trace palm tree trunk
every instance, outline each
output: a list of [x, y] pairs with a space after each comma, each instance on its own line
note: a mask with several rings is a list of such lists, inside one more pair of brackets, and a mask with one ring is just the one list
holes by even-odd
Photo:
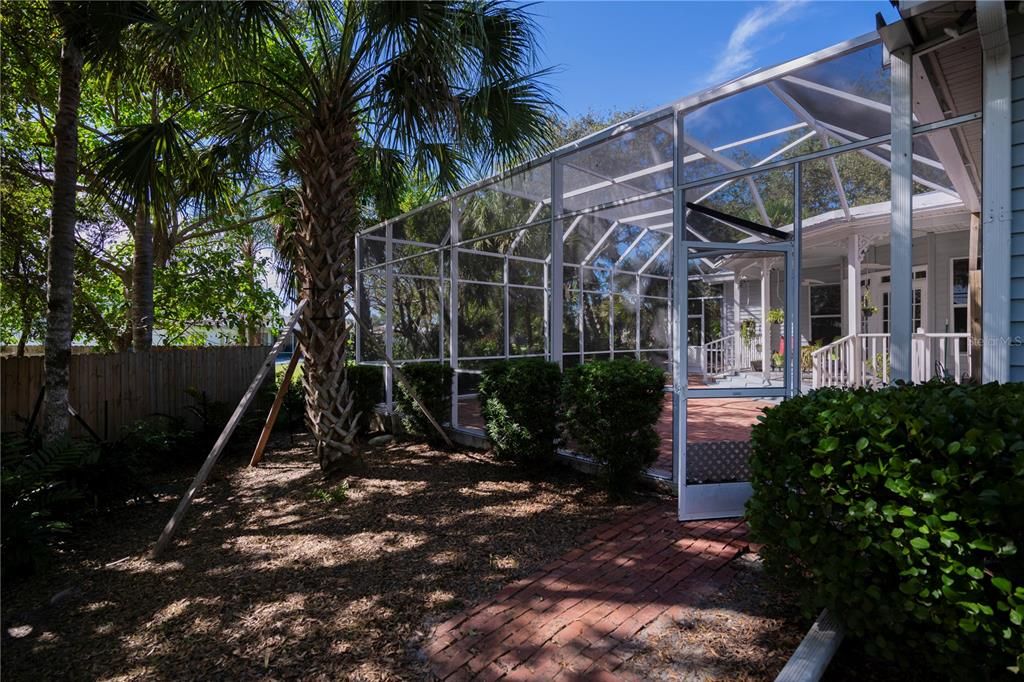
[[349, 328], [346, 318], [345, 300], [352, 290], [354, 233], [357, 223], [357, 203], [352, 178], [356, 158], [355, 147], [356, 132], [350, 116], [342, 115], [329, 116], [299, 133], [296, 165], [302, 180], [296, 235], [296, 272], [301, 290], [300, 297], [309, 301], [301, 316], [296, 334], [304, 359], [303, 379], [306, 395], [306, 419], [316, 442], [316, 450], [322, 471], [328, 473], [342, 467], [353, 453], [354, 423], [353, 403], [347, 380], [346, 364]]
[[48, 245], [47, 302], [47, 325], [44, 350], [45, 416], [42, 435], [48, 443], [63, 438], [68, 431], [69, 369], [73, 337], [73, 314], [76, 199], [78, 168], [78, 111], [80, 102], [83, 54], [71, 40], [64, 40], [60, 60], [58, 107], [54, 128], [55, 153], [50, 236]]
[[153, 288], [153, 247], [154, 231], [148, 208], [141, 202], [137, 209], [134, 233], [133, 283], [132, 290], [132, 339], [134, 351], [150, 350], [152, 346], [154, 313]]

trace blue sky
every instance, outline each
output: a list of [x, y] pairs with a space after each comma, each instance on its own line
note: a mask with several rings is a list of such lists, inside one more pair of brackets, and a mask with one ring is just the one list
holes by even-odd
[[556, 100], [571, 117], [585, 112], [655, 108], [695, 91], [764, 66], [775, 64], [875, 30], [875, 13], [880, 11], [889, 23], [899, 18], [888, 0], [869, 2], [827, 2], [823, 0], [775, 0], [768, 2], [665, 2], [611, 0], [541, 2], [531, 8], [541, 29], [542, 64], [558, 68], [549, 78]]

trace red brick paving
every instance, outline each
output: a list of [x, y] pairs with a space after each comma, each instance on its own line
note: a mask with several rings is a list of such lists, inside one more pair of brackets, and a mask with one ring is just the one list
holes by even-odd
[[748, 547], [745, 523], [740, 519], [678, 523], [674, 506], [651, 503], [635, 510], [619, 520], [580, 537], [580, 545], [535, 573], [508, 586], [490, 599], [436, 626], [423, 647], [435, 675], [441, 680], [629, 680], [633, 677], [617, 669], [633, 654], [632, 639], [665, 612], [677, 619], [698, 598], [729, 583], [735, 571], [727, 563]]

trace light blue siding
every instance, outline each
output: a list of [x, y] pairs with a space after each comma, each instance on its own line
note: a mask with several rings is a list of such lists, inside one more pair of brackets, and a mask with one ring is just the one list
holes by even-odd
[[1018, 342], [1010, 348], [1010, 379], [1014, 381], [1024, 381], [1024, 17], [1016, 12], [1008, 12], [1012, 54], [1012, 137], [1013, 147], [1011, 164], [1012, 207], [1011, 238], [1010, 334]]

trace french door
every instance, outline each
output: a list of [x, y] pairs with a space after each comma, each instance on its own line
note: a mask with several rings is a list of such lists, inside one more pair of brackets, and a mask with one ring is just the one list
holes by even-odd
[[[887, 272], [875, 274], [870, 278], [863, 281], [869, 284], [861, 288], [861, 300], [865, 302], [869, 300], [873, 306], [878, 308], [878, 312], [865, 319], [864, 323], [869, 333], [886, 334], [890, 333], [890, 312], [891, 290], [890, 277]], [[913, 324], [912, 328], [914, 333], [922, 333], [928, 330], [927, 309], [927, 271], [919, 268], [914, 270], [912, 285], [912, 304]]]

